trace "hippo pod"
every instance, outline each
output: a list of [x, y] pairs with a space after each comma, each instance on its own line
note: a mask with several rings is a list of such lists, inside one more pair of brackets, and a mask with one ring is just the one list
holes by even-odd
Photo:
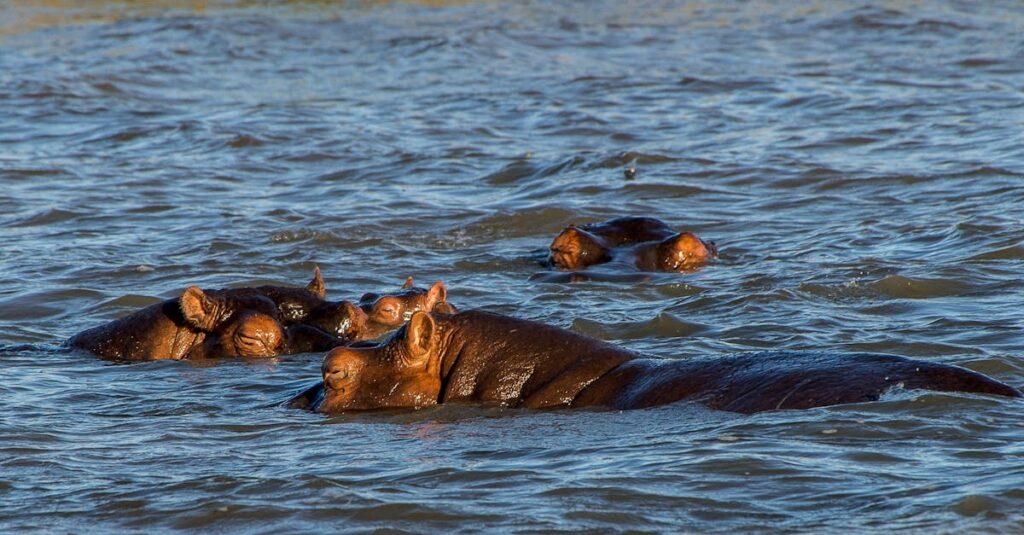
[[197, 287], [187, 288], [180, 297], [150, 306], [128, 316], [77, 334], [68, 341], [69, 346], [89, 351], [104, 358], [135, 361], [144, 360], [231, 357], [264, 357], [327, 350], [340, 345], [375, 338], [401, 325], [414, 312], [421, 310], [455, 310], [446, 302], [446, 287], [440, 281], [428, 289], [414, 287], [410, 278], [398, 292], [367, 295], [356, 305], [348, 301], [325, 301], [326, 290], [320, 270], [315, 268], [313, 280], [305, 287], [262, 286], [219, 290], [203, 290]]
[[597, 264], [614, 263], [627, 265], [641, 271], [680, 272], [689, 271], [702, 266], [719, 254], [715, 242], [705, 241], [691, 232], [676, 232], [659, 219], [640, 217], [623, 217], [610, 220], [603, 223], [568, 227], [557, 236], [550, 246], [549, 263], [558, 269], [574, 271], [584, 269]]
[[322, 381], [290, 401], [291, 406], [327, 413], [392, 408], [417, 408], [452, 402], [534, 408], [602, 407], [634, 409], [688, 400], [701, 402], [712, 408], [742, 413], [805, 408], [877, 400], [887, 389], [901, 385], [905, 388], [970, 392], [1020, 397], [1022, 392], [986, 376], [959, 367], [888, 355], [809, 352], [750, 353], [716, 358], [676, 360], [652, 359], [604, 342], [545, 324], [479, 311], [471, 311], [450, 315], [419, 312], [385, 343], [374, 347], [338, 347], [327, 353], [322, 366]]

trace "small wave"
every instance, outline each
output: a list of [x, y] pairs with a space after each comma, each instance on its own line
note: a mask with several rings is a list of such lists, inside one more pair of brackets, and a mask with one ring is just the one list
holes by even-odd
[[898, 275], [891, 275], [872, 282], [853, 281], [837, 284], [804, 283], [798, 286], [798, 291], [832, 300], [856, 300], [876, 298], [909, 299], [926, 299], [967, 295], [979, 289], [965, 282], [951, 279], [937, 279], [915, 278]]
[[953, 63], [957, 66], [967, 68], [979, 68], [1002, 64], [1002, 60], [993, 58], [975, 57], [973, 58], [967, 58]]
[[967, 262], [978, 263], [983, 262], [1009, 260], [1024, 260], [1024, 246], [1020, 245], [1015, 245], [994, 250], [989, 251], [972, 256], [966, 259]]
[[945, 32], [951, 30], [961, 31], [973, 29], [973, 26], [954, 21], [924, 18], [915, 19], [905, 12], [894, 9], [881, 9], [873, 7], [864, 7], [848, 11], [825, 22], [822, 27], [827, 29], [838, 30], [856, 30], [860, 29], [885, 31], [930, 32]]
[[977, 290], [973, 286], [962, 281], [947, 279], [935, 279], [915, 278], [893, 275], [869, 284], [871, 288], [888, 297], [896, 298], [921, 299], [966, 295]]
[[30, 227], [51, 225], [75, 219], [86, 214], [73, 211], [54, 208], [34, 214], [10, 224], [13, 227]]
[[630, 164], [647, 165], [654, 165], [679, 161], [679, 159], [671, 156], [653, 153], [647, 153], [632, 151], [626, 151], [600, 160], [588, 167], [602, 169], [620, 168]]
[[686, 76], [677, 81], [679, 85], [685, 88], [689, 91], [715, 93], [750, 89], [769, 85], [772, 83], [770, 79], [762, 79], [758, 78], [746, 79], [711, 79]]
[[657, 338], [674, 338], [691, 336], [710, 329], [705, 324], [688, 322], [670, 313], [661, 313], [651, 319], [633, 322], [603, 323], [580, 318], [575, 319], [570, 328], [575, 332], [603, 339], [612, 339], [623, 340]]
[[226, 146], [233, 148], [257, 147], [266, 144], [264, 140], [248, 134], [238, 134], [228, 141], [226, 142]]
[[338, 232], [300, 228], [280, 231], [272, 234], [269, 239], [271, 243], [280, 244], [308, 242], [319, 245], [328, 245], [343, 249], [355, 249], [376, 246], [383, 242], [382, 238], [367, 236], [345, 236]]

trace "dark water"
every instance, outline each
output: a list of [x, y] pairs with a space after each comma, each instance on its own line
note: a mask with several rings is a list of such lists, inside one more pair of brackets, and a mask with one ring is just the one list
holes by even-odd
[[[1024, 10], [1018, 3], [701, 3], [607, 2], [416, 4], [150, 6], [92, 3], [7, 4], [0, 17], [0, 528], [62, 531], [181, 529], [280, 532], [320, 529], [741, 531], [1024, 531], [1024, 403], [968, 395], [898, 392], [878, 403], [741, 417], [684, 404], [634, 412], [537, 412], [449, 407], [402, 414], [330, 418], [280, 408], [277, 403], [317, 378], [320, 355], [205, 367], [173, 362], [115, 365], [58, 348], [63, 338], [196, 284], [208, 287], [271, 282], [304, 283], [319, 263], [335, 299], [396, 286], [407, 276], [449, 282], [453, 303], [542, 320], [658, 355], [679, 358], [763, 348], [822, 348], [887, 352], [958, 364], [1024, 385]], [[721, 262], [698, 273], [635, 284], [542, 285], [528, 281], [552, 236], [564, 225], [629, 214], [655, 215], [720, 243]], [[640, 172], [631, 182], [622, 173], [632, 163]]]

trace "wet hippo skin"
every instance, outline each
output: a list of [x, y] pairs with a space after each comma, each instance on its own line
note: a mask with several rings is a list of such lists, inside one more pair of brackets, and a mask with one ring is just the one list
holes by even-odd
[[568, 227], [555, 238], [550, 246], [549, 262], [554, 267], [564, 270], [581, 270], [598, 264], [615, 263], [630, 267], [635, 270], [654, 272], [681, 272], [696, 269], [717, 256], [718, 252], [714, 242], [706, 241], [689, 232], [676, 232], [660, 220], [642, 217], [621, 217], [602, 223]]
[[540, 323], [479, 311], [470, 311], [452, 315], [419, 312], [385, 343], [375, 347], [339, 347], [328, 352], [322, 366], [323, 380], [290, 401], [290, 405], [326, 413], [387, 408], [415, 408], [451, 402], [533, 408], [601, 407], [635, 409], [686, 400], [697, 401], [715, 409], [746, 413], [786, 409], [798, 409], [875, 400], [891, 387], [970, 392], [1020, 397], [1020, 391], [983, 375], [963, 368], [890, 355], [784, 351], [740, 354], [726, 357], [677, 360], [652, 359], [601, 341]]

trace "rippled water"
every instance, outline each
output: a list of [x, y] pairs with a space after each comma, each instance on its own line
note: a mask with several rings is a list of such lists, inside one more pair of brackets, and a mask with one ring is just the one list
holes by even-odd
[[[198, 284], [208, 287], [279, 282], [302, 284], [319, 263], [335, 299], [397, 286], [408, 276], [449, 282], [452, 302], [542, 320], [660, 356], [683, 358], [761, 348], [820, 348], [888, 352], [958, 364], [1024, 385], [1024, 10], [1017, 3], [767, 3], [543, 2], [292, 4], [283, 7], [243, 2], [197, 10], [185, 2], [145, 7], [97, 2], [10, 3], [0, 23], [0, 528], [80, 531], [82, 527], [284, 531], [321, 529], [690, 531], [890, 529], [1019, 531], [1024, 525], [1024, 403], [982, 397], [906, 391], [865, 405], [741, 416], [685, 404], [631, 412], [481, 410], [451, 406], [411, 413], [329, 418], [282, 408], [277, 404], [318, 377], [320, 355], [202, 367], [174, 361], [119, 366], [59, 348], [67, 336]], [[563, 225], [631, 214], [654, 215], [719, 242], [721, 262], [697, 273], [636, 284], [530, 282], [551, 239]]]

